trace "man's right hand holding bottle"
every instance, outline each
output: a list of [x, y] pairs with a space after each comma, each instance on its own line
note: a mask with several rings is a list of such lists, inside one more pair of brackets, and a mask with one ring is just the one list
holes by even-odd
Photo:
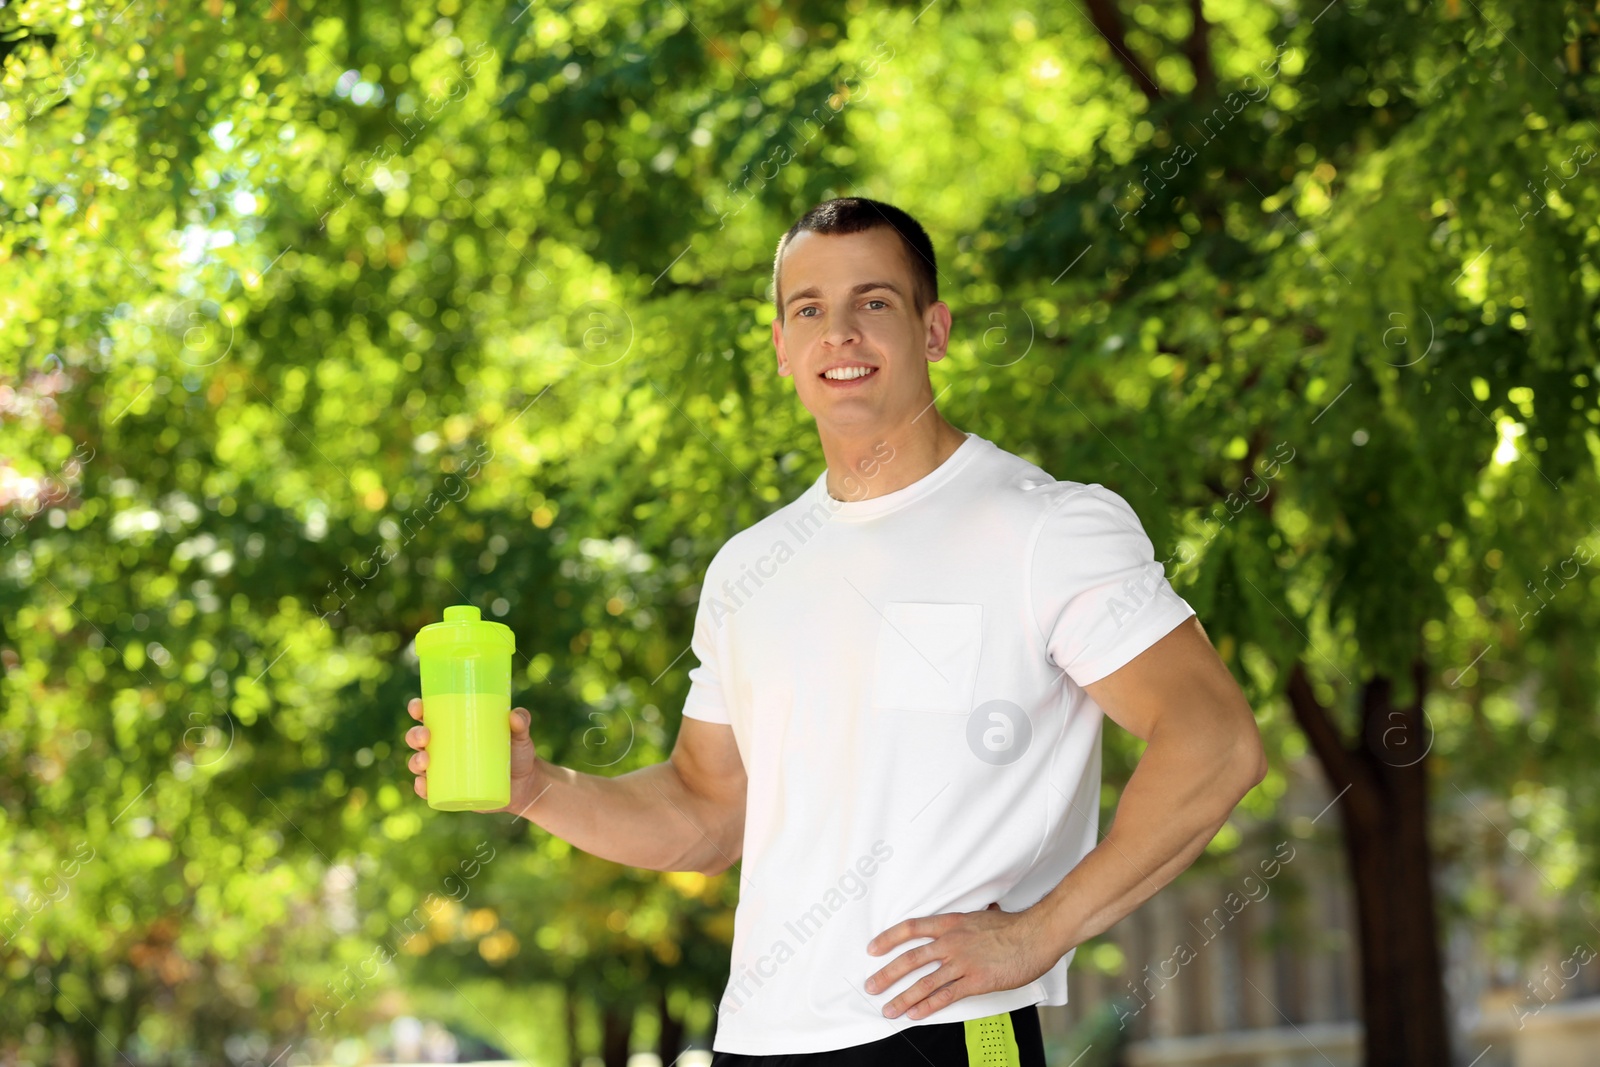
[[[484, 809], [481, 813], [509, 812], [522, 815], [545, 787], [538, 757], [530, 736], [531, 715], [525, 708], [513, 708], [510, 714], [511, 747], [510, 752], [510, 801], [504, 808]], [[418, 796], [427, 799], [426, 771], [429, 757], [427, 750], [430, 734], [425, 722], [422, 698], [412, 698], [407, 705], [408, 713], [421, 724], [408, 730], [405, 736], [405, 743], [416, 751], [408, 758], [407, 767], [415, 774], [414, 789]]]

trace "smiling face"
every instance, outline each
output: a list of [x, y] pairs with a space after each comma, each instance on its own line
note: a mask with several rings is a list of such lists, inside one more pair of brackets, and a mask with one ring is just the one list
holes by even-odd
[[[929, 362], [944, 358], [951, 319], [948, 307], [938, 300], [920, 312], [915, 308], [912, 273], [905, 244], [891, 227], [882, 226], [851, 234], [796, 233], [785, 248], [778, 275], [784, 316], [772, 324], [780, 376], [794, 375], [798, 397], [825, 431], [868, 432], [908, 423], [926, 409], [933, 399], [927, 371]], [[829, 370], [859, 376], [840, 381], [823, 376]]]

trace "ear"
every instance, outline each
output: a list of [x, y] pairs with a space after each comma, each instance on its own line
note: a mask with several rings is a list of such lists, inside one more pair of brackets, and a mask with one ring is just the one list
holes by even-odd
[[947, 304], [942, 301], [936, 301], [924, 312], [925, 326], [925, 354], [929, 362], [936, 362], [946, 356], [952, 325], [952, 316]]
[[789, 368], [784, 346], [784, 338], [780, 319], [775, 319], [772, 324], [772, 332], [779, 374], [781, 376], [789, 376], [793, 371]]

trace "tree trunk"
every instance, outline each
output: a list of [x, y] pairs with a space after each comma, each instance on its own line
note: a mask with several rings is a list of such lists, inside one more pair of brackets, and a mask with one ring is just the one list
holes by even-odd
[[71, 1048], [76, 1067], [99, 1067], [100, 1059], [96, 1035], [87, 1028], [82, 1025], [86, 1018], [80, 1015], [77, 1024], [73, 1025], [70, 1031]]
[[61, 970], [50, 968], [50, 981], [53, 995], [46, 997], [38, 1015], [47, 1028], [50, 1047], [58, 1053], [54, 1062], [64, 1063], [69, 1067], [99, 1067], [99, 1047], [87, 1016], [80, 1010], [74, 1019], [69, 1020], [60, 1010], [60, 1002], [65, 998], [59, 991]]
[[602, 1012], [602, 1057], [606, 1067], [626, 1067], [630, 1052], [630, 1042], [632, 1026], [632, 1011], [618, 1005], [604, 1005]]
[[1152, 76], [1138, 59], [1134, 57], [1127, 43], [1120, 12], [1114, 0], [1086, 0], [1088, 17], [1101, 37], [1110, 47], [1114, 61], [1120, 63], [1146, 98], [1153, 103], [1162, 99], [1161, 89]]
[[573, 991], [567, 990], [564, 999], [564, 1022], [567, 1046], [567, 1060], [569, 1067], [580, 1067], [583, 1057], [580, 1051], [578, 1038], [577, 997]]
[[1326, 708], [1317, 701], [1302, 664], [1292, 668], [1287, 692], [1294, 712], [1335, 791], [1344, 826], [1344, 846], [1355, 891], [1360, 961], [1360, 997], [1365, 1034], [1364, 1067], [1449, 1067], [1449, 1039], [1429, 841], [1427, 756], [1433, 736], [1422, 709], [1428, 674], [1420, 657], [1411, 666], [1413, 697], [1404, 707], [1395, 705], [1392, 680], [1376, 676], [1361, 688], [1362, 737], [1347, 747]]
[[664, 1067], [674, 1063], [684, 1048], [684, 1029], [681, 1019], [672, 1017], [669, 1013], [667, 988], [663, 985], [657, 988], [657, 1006], [660, 1022], [660, 1028], [657, 1047], [657, 1054]]

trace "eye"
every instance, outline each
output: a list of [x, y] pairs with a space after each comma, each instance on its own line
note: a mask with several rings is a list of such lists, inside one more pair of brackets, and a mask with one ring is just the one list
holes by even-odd
[[805, 315], [805, 312], [817, 310], [814, 306], [809, 305], [797, 310], [796, 315], [799, 317], [812, 317]]
[[888, 307], [887, 302], [881, 299], [874, 298], [868, 302], [869, 306], [872, 304], [879, 304]]

